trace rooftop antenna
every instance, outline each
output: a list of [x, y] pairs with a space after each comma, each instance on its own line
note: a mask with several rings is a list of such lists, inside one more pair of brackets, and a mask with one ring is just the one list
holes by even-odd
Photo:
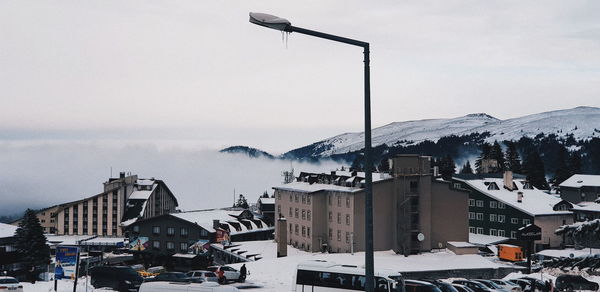
[[108, 178], [112, 178], [113, 177], [112, 170], [112, 166], [110, 166], [110, 177]]

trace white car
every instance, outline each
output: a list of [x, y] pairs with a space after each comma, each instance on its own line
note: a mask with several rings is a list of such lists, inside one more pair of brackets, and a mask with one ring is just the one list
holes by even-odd
[[189, 278], [195, 281], [197, 280], [201, 280], [203, 282], [218, 282], [218, 278], [216, 274], [214, 272], [202, 270], [193, 270], [195, 271], [190, 271], [185, 275]]
[[20, 284], [18, 280], [12, 277], [2, 276], [0, 278], [0, 291], [21, 292], [23, 292], [23, 288], [22, 284]]
[[162, 292], [166, 291], [173, 292], [240, 292], [237, 288], [230, 286], [222, 286], [217, 283], [213, 282], [196, 283], [174, 282], [144, 282], [140, 287], [138, 292]]
[[218, 278], [219, 274], [219, 270], [223, 271], [223, 275], [225, 279], [222, 280], [222, 283], [226, 283], [228, 281], [234, 281], [241, 282], [245, 280], [246, 279], [241, 279], [240, 276], [241, 275], [239, 271], [231, 267], [227, 266], [211, 266], [207, 268], [207, 270], [213, 272], [217, 275]]

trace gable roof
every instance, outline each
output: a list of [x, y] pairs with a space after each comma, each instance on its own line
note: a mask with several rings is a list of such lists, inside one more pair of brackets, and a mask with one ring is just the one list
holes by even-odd
[[600, 175], [590, 175], [578, 174], [574, 174], [558, 186], [563, 187], [580, 188], [586, 186], [600, 187]]
[[[532, 189], [524, 189], [525, 180], [513, 180], [514, 185], [519, 189], [512, 191], [505, 189], [503, 179], [499, 178], [462, 179], [454, 176], [455, 180], [463, 182], [479, 192], [523, 212], [532, 216], [549, 215], [556, 215], [571, 214], [571, 211], [556, 211], [552, 208], [562, 200], [533, 187]], [[495, 183], [498, 189], [488, 190], [489, 185]], [[518, 192], [522, 192], [523, 195], [522, 202], [518, 202]]]
[[[198, 225], [209, 232], [213, 232], [213, 220], [219, 220], [219, 224], [226, 224], [229, 228], [231, 235], [238, 234], [274, 229], [274, 227], [269, 227], [266, 223], [255, 216], [247, 210], [238, 208], [228, 208], [224, 209], [213, 209], [192, 211], [176, 213], [172, 213], [169, 215]], [[247, 228], [242, 222], [251, 225], [251, 229]], [[257, 223], [254, 220], [259, 221], [262, 227], [259, 227]], [[241, 229], [237, 230], [236, 226]], [[252, 220], [246, 219], [247, 218], [251, 218]]]

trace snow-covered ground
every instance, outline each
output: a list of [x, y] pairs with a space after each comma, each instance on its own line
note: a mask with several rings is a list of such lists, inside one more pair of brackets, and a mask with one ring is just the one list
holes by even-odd
[[[49, 281], [45, 282], [43, 281], [39, 281], [34, 284], [23, 282], [23, 292], [49, 292], [54, 291], [54, 281]], [[98, 289], [94, 289], [88, 281], [88, 288], [86, 291], [86, 283], [85, 278], [79, 278], [77, 285], [77, 292], [82, 292], [89, 291], [87, 292], [100, 291], [113, 291], [110, 289], [104, 288]], [[57, 292], [73, 292], [73, 287], [74, 281], [65, 279], [57, 281]]]

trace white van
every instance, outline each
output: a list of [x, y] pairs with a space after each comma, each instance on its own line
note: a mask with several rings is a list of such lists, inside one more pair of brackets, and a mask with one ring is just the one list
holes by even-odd
[[139, 292], [161, 292], [165, 291], [182, 292], [234, 292], [239, 291], [237, 288], [229, 286], [221, 286], [220, 284], [213, 282], [195, 283], [173, 282], [145, 282], [139, 287]]

